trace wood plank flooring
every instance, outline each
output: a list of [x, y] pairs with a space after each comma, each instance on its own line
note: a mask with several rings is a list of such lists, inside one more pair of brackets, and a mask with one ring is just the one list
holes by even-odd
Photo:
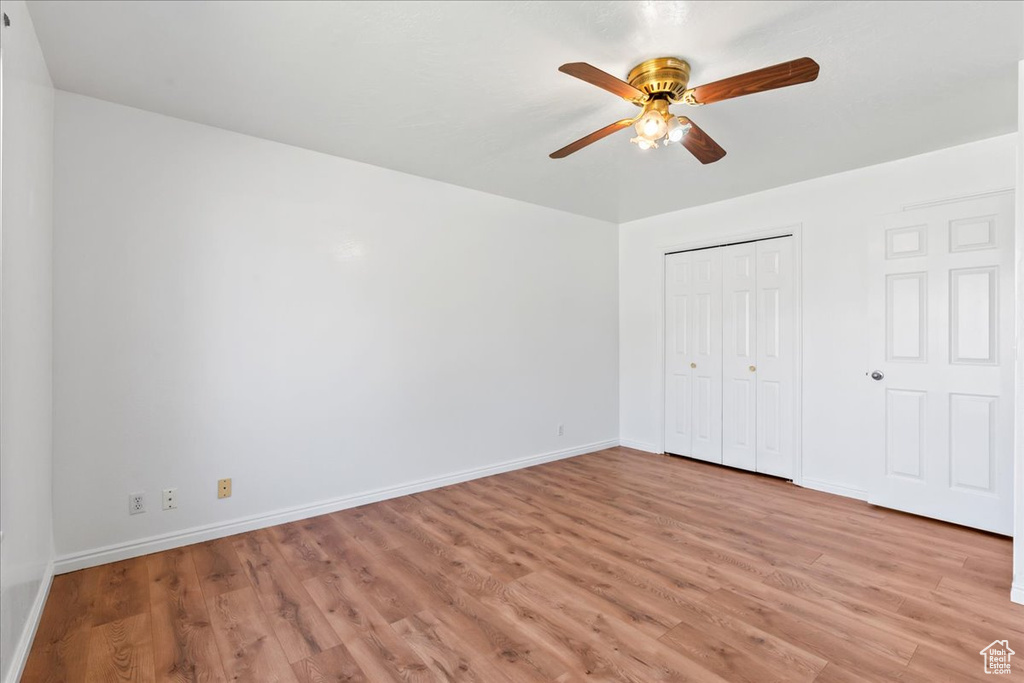
[[877, 508], [852, 500], [800, 488], [782, 481], [687, 460], [617, 448], [258, 531], [55, 577], [23, 681], [235, 681], [307, 683], [377, 681], [746, 681], [959, 681], [985, 678], [980, 650], [995, 639], [1007, 639], [1020, 653], [1010, 680], [1024, 679], [1024, 607], [1010, 603], [1011, 542], [1004, 538]]

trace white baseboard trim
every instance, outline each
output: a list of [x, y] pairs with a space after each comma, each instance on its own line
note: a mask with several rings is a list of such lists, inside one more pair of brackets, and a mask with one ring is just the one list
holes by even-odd
[[621, 439], [618, 444], [622, 446], [651, 453], [661, 454], [662, 450], [653, 444], [650, 443], [625, 439]]
[[868, 496], [867, 491], [863, 490], [835, 484], [811, 478], [804, 476], [799, 485], [811, 489], [860, 500], [867, 501]]
[[26, 623], [20, 638], [13, 653], [10, 666], [4, 681], [8, 683], [16, 683], [21, 679], [42, 614], [44, 606], [48, 597], [54, 574], [54, 562], [50, 561], [47, 566], [35, 599], [27, 617]]
[[54, 567], [56, 575], [192, 544], [320, 515], [493, 475], [618, 446], [618, 440], [609, 440], [551, 452], [385, 488], [239, 519], [206, 525], [57, 557]]
[[1020, 583], [1014, 583], [1011, 588], [1011, 601], [1020, 604], [1024, 604], [1024, 584]]

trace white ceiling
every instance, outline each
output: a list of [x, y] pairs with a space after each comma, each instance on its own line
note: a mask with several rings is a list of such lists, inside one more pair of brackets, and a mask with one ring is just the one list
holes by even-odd
[[[585, 215], [621, 222], [1001, 134], [1016, 130], [1016, 65], [1022, 54], [1024, 20], [1021, 2], [226, 2], [29, 2], [29, 6], [55, 85], [61, 89]], [[585, 60], [621, 78], [638, 61], [667, 54], [689, 60], [695, 85], [805, 55], [822, 65], [815, 83], [685, 110], [729, 152], [723, 161], [704, 167], [679, 147], [641, 152], [621, 132], [564, 160], [550, 160], [548, 152], [636, 110], [608, 93], [557, 72], [560, 63]]]

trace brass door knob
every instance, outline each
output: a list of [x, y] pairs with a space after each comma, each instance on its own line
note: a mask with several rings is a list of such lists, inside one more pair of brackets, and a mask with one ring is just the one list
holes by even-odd
[[749, 371], [751, 372], [755, 372], [756, 370], [756, 366], [752, 365], [749, 366]]
[[696, 363], [691, 362], [690, 366], [693, 370], [694, 369], [697, 367]]

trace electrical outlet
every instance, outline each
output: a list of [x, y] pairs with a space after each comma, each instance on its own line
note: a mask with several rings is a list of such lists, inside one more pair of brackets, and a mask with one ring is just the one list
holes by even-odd
[[564, 435], [564, 425], [560, 423], [557, 427], [557, 436], [559, 436], [560, 437]]
[[218, 480], [218, 498], [227, 498], [231, 496], [232, 492], [232, 482], [231, 478], [227, 478]]
[[144, 493], [134, 493], [129, 495], [129, 514], [133, 515], [143, 513], [145, 512], [145, 500]]
[[176, 488], [169, 488], [162, 491], [162, 509], [166, 510], [177, 509], [177, 503]]

